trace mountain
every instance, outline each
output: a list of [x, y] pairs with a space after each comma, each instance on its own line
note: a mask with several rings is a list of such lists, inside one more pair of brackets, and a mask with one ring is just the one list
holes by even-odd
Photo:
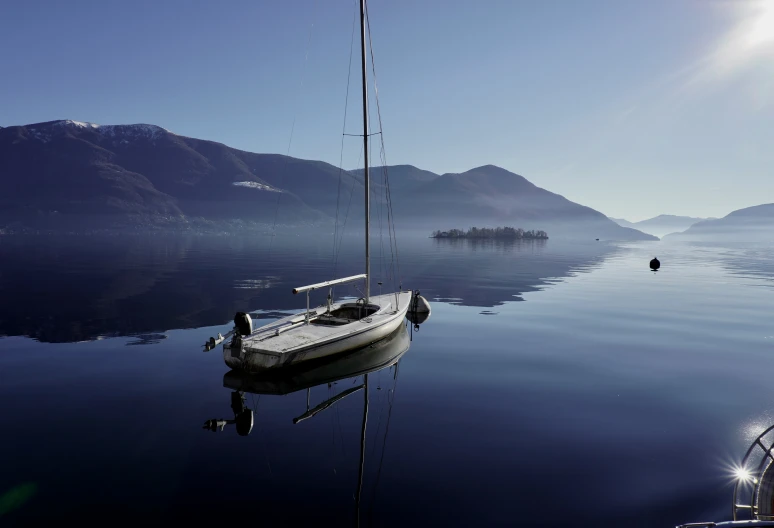
[[671, 234], [668, 238], [702, 240], [731, 239], [735, 240], [746, 239], [759, 239], [763, 237], [770, 238], [774, 233], [774, 204], [763, 204], [733, 211], [721, 219], [710, 219], [696, 223], [683, 232]]
[[636, 230], [635, 223], [622, 219], [621, 219], [610, 217], [609, 216], [610, 220], [611, 220], [623, 227], [631, 228], [635, 228]]
[[486, 165], [461, 173], [448, 173], [423, 182], [417, 182], [407, 194], [394, 201], [395, 217], [406, 224], [421, 226], [431, 226], [435, 229], [475, 226], [480, 227], [502, 225], [511, 225], [529, 229], [544, 229], [551, 235], [593, 238], [637, 240], [656, 240], [653, 236], [619, 226], [597, 211], [570, 201], [562, 196], [536, 186], [523, 177], [492, 165]]
[[[409, 165], [394, 165], [385, 167], [377, 166], [371, 168], [372, 184], [379, 187], [383, 187], [383, 170], [388, 168], [389, 182], [391, 191], [409, 191], [424, 183], [427, 183], [440, 177], [438, 174]], [[363, 169], [354, 169], [349, 172], [363, 178]]]
[[[104, 126], [67, 120], [4, 128], [0, 132], [0, 222], [19, 221], [41, 225], [93, 225], [95, 216], [111, 223], [180, 223], [191, 217], [214, 219], [237, 219], [271, 222], [277, 210], [280, 222], [313, 222], [327, 219], [335, 199], [338, 170], [327, 164], [275, 155], [258, 155], [237, 150], [218, 143], [179, 136], [155, 125], [118, 125]], [[328, 211], [315, 209], [323, 203]], [[328, 182], [330, 189], [317, 182]], [[294, 184], [282, 186], [286, 179]]]
[[670, 233], [683, 231], [695, 223], [709, 219], [684, 216], [670, 215], [663, 214], [652, 218], [637, 222], [630, 222], [624, 219], [620, 219], [610, 218], [615, 222], [624, 227], [632, 228], [657, 236], [663, 236]]
[[[275, 154], [259, 154], [237, 150], [215, 142], [181, 136], [154, 125], [103, 125], [67, 120], [0, 128], [0, 226], [16, 225], [45, 229], [108, 227], [131, 227], [141, 225], [195, 225], [199, 222], [274, 223], [331, 225], [339, 210], [339, 218], [362, 219], [362, 171], [345, 171], [324, 162], [298, 159]], [[581, 236], [591, 238], [640, 240], [654, 238], [635, 230], [622, 228], [596, 211], [538, 187], [522, 177], [491, 164], [458, 174], [437, 174], [408, 165], [387, 166], [397, 227], [432, 230], [456, 227], [507, 225], [548, 231], [550, 235]], [[373, 196], [383, 196], [385, 167], [372, 168]], [[375, 215], [386, 211], [383, 201], [373, 200]]]

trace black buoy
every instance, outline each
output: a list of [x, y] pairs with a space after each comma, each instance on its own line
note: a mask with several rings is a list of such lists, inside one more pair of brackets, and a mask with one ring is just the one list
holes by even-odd
[[660, 267], [660, 262], [655, 256], [650, 262], [650, 268], [653, 270], [658, 270]]

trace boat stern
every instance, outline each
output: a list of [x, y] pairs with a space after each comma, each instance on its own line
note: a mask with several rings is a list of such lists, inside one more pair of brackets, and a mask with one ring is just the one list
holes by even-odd
[[252, 349], [246, 350], [243, 340], [240, 338], [236, 338], [223, 344], [223, 355], [225, 363], [229, 368], [238, 370], [249, 371], [268, 369], [280, 366], [282, 358], [279, 354]]

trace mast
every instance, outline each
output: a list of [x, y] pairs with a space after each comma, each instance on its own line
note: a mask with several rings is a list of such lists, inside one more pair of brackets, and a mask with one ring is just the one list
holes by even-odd
[[370, 193], [369, 170], [368, 143], [368, 106], [367, 83], [366, 40], [365, 0], [360, 0], [361, 44], [362, 90], [363, 100], [363, 134], [364, 156], [364, 178], [365, 200], [365, 276], [365, 303], [368, 304], [370, 296], [370, 241], [369, 237], [370, 227]]
[[360, 527], [360, 508], [365, 458], [366, 432], [367, 418], [369, 402], [368, 391], [368, 374], [364, 374], [364, 407], [361, 434], [361, 442], [358, 481], [356, 500], [356, 525]]

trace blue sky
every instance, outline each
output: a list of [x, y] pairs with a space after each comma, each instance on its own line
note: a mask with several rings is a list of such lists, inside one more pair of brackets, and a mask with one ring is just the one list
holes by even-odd
[[[491, 163], [520, 174], [543, 187], [612, 216], [636, 220], [663, 213], [721, 217], [734, 209], [774, 201], [774, 0], [548, 0], [539, 2], [510, 0], [370, 0], [370, 10], [388, 162], [410, 164], [439, 173], [456, 172]], [[184, 135], [215, 140], [247, 151], [287, 153], [293, 119], [296, 126], [289, 154], [339, 164], [354, 0], [234, 1], [99, 1], [45, 2], [30, 0], [0, 4], [0, 101], [0, 126], [68, 118], [105, 124], [150, 122]], [[347, 130], [359, 132], [358, 65], [354, 61]], [[344, 166], [352, 168], [360, 157], [357, 138], [345, 139]]]

